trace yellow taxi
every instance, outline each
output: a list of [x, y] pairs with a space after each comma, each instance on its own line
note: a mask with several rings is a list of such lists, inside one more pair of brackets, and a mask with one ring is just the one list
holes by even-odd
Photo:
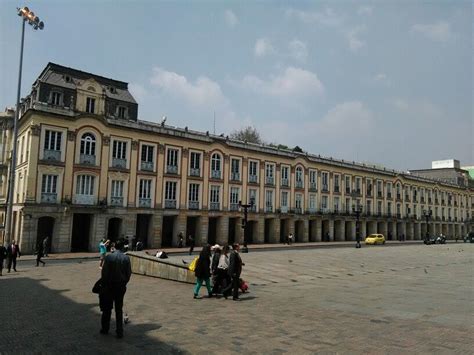
[[385, 239], [384, 235], [380, 234], [369, 234], [365, 239], [365, 244], [373, 244], [371, 245], [380, 244], [385, 244]]

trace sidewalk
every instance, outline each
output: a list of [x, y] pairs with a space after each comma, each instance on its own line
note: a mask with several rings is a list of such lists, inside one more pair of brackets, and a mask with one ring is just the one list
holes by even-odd
[[[254, 251], [262, 251], [296, 249], [303, 249], [307, 248], [316, 249], [324, 248], [355, 247], [355, 241], [342, 241], [340, 242], [319, 242], [297, 243], [293, 243], [290, 245], [280, 244], [251, 244], [248, 246], [249, 252]], [[99, 259], [99, 253], [97, 252], [58, 253], [51, 253], [43, 259], [48, 260], [76, 260]], [[188, 254], [189, 249], [187, 246], [182, 248], [166, 248], [160, 249], [170, 255], [177, 254]], [[388, 246], [398, 246], [419, 244], [423, 244], [422, 240], [398, 242], [400, 241], [387, 241], [385, 245]], [[23, 255], [20, 260], [35, 260], [37, 256], [33, 255]], [[192, 255], [198, 255], [202, 248], [203, 247], [195, 247]], [[148, 252], [152, 255], [156, 254], [157, 248], [143, 250]], [[361, 246], [365, 247], [363, 241]], [[370, 248], [374, 246], [366, 246]], [[455, 241], [449, 241], [450, 243]]]

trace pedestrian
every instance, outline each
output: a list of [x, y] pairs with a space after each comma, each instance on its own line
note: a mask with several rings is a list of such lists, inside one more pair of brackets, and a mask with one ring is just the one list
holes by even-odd
[[293, 241], [293, 235], [291, 232], [288, 237], [288, 245], [291, 245]]
[[183, 233], [181, 232], [180, 231], [178, 238], [179, 236], [178, 244], [178, 248], [182, 248], [184, 243]]
[[242, 261], [240, 255], [239, 256], [240, 245], [236, 243], [232, 247], [232, 252], [230, 253], [229, 260], [228, 274], [231, 279], [231, 283], [224, 291], [226, 296], [231, 289], [232, 291], [233, 300], [236, 301], [240, 300], [238, 296], [238, 293], [240, 285], [240, 277], [242, 269]]
[[45, 257], [48, 257], [49, 247], [49, 238], [48, 236], [44, 238], [42, 244], [43, 242], [43, 252]]
[[40, 262], [41, 264], [42, 262], [43, 267], [45, 266], [45, 262], [40, 259], [44, 256], [44, 244], [43, 242], [39, 242], [37, 247], [36, 254], [36, 267], [38, 267]]
[[361, 248], [361, 238], [359, 233], [356, 233], [356, 248]]
[[189, 234], [188, 239], [188, 244], [190, 249], [189, 250], [189, 255], [192, 255], [193, 249], [194, 251], [195, 243], [194, 239], [191, 234], [190, 236]]
[[213, 285], [216, 285], [217, 274], [217, 270], [220, 258], [222, 249], [220, 245], [217, 244], [212, 247], [211, 248], [212, 253], [213, 251], [211, 262], [211, 269], [212, 281]]
[[107, 248], [110, 243], [110, 242], [109, 238], [108, 240], [102, 239], [99, 244], [100, 263], [100, 268], [102, 268], [107, 251]]
[[7, 256], [7, 250], [3, 244], [1, 244], [0, 247], [0, 276], [2, 276], [3, 269], [4, 263], [4, 261]]
[[139, 238], [136, 245], [136, 251], [142, 251], [143, 249], [143, 244], [141, 240]]
[[197, 260], [195, 269], [196, 283], [194, 289], [194, 299], [200, 299], [199, 292], [204, 281], [208, 292], [208, 297], [212, 297], [212, 291], [210, 283], [210, 277], [211, 249], [210, 245], [205, 245], [202, 249], [199, 256], [198, 260]]
[[123, 301], [126, 290], [126, 286], [130, 279], [131, 275], [131, 266], [129, 257], [123, 253], [124, 246], [123, 241], [119, 240], [115, 244], [116, 251], [106, 256], [104, 262], [101, 274], [101, 279], [102, 289], [100, 295], [100, 305], [102, 313], [100, 334], [108, 334], [110, 328], [111, 310], [115, 307], [116, 328], [116, 334], [117, 338], [123, 338]]
[[329, 242], [330, 241], [330, 237], [329, 232], [326, 232], [325, 237], [326, 240], [324, 241]]
[[132, 238], [132, 251], [136, 251], [136, 247], [137, 241], [135, 234]]
[[17, 257], [20, 258], [21, 254], [19, 246], [16, 244], [15, 240], [12, 240], [11, 244], [7, 246], [7, 265], [8, 273], [10, 273], [12, 265], [15, 272], [17, 271], [16, 268]]
[[[212, 293], [213, 295], [217, 295], [219, 292], [219, 290], [224, 290], [230, 283], [230, 277], [228, 276], [229, 256], [229, 246], [225, 245], [222, 250], [216, 270], [215, 275], [216, 275], [213, 286]], [[228, 290], [225, 294], [223, 291], [224, 297], [228, 298]]]

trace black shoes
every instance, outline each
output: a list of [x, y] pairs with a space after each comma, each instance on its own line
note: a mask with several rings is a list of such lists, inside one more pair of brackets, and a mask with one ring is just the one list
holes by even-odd
[[100, 334], [105, 335], [109, 334], [108, 333], [108, 331], [101, 329], [100, 330]]

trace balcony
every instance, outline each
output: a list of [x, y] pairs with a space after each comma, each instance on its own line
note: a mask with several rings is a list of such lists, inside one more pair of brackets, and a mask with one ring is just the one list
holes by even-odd
[[141, 161], [141, 170], [144, 171], [153, 171], [153, 162]]
[[312, 191], [317, 191], [317, 186], [316, 182], [310, 182], [309, 185], [309, 190]]
[[151, 198], [139, 198], [139, 207], [144, 208], [151, 208]]
[[367, 190], [366, 195], [366, 197], [372, 197], [372, 191], [371, 190]]
[[258, 176], [256, 175], [249, 175], [248, 182], [251, 183], [258, 183]]
[[168, 209], [176, 209], [177, 204], [176, 201], [177, 200], [171, 199], [165, 199], [165, 208]]
[[303, 212], [302, 208], [300, 207], [296, 207], [295, 210], [295, 214], [302, 214]]
[[346, 195], [350, 195], [351, 193], [351, 189], [348, 187], [346, 187], [345, 192]]
[[198, 210], [199, 208], [199, 201], [188, 201], [188, 209], [191, 210]]
[[401, 199], [401, 194], [397, 193], [396, 195], [396, 199], [400, 201]]
[[302, 189], [303, 187], [303, 181], [299, 180], [295, 182], [295, 187], [298, 188]]
[[381, 199], [382, 198], [383, 198], [382, 192], [377, 192], [377, 198]]
[[255, 205], [251, 206], [248, 208], [249, 213], [250, 212], [256, 213], [257, 211], [257, 206]]
[[44, 160], [53, 161], [61, 161], [61, 151], [57, 150], [55, 150], [45, 149], [43, 153], [43, 158]]
[[211, 178], [214, 179], [221, 179], [221, 171], [219, 170], [211, 170]]
[[80, 164], [87, 165], [95, 165], [96, 163], [96, 156], [94, 155], [84, 154], [80, 154]]
[[322, 192], [328, 193], [329, 191], [328, 185], [323, 184], [322, 188]]
[[337, 186], [334, 186], [334, 193], [339, 193], [340, 192], [340, 188], [339, 185], [335, 185]]
[[41, 196], [41, 203], [57, 203], [57, 193], [42, 193]]
[[285, 187], [289, 187], [289, 183], [288, 178], [282, 178], [281, 181], [281, 186]]
[[93, 195], [86, 195], [76, 194], [74, 197], [73, 202], [74, 204], [83, 205], [94, 205], [95, 203], [95, 196]]
[[272, 177], [266, 177], [265, 182], [266, 185], [274, 185], [274, 178]]
[[309, 208], [308, 211], [309, 214], [315, 214], [317, 213], [317, 209], [313, 207], [314, 208]]
[[392, 194], [391, 193], [387, 193], [387, 199], [392, 199]]
[[110, 204], [112, 206], [118, 207], [122, 207], [123, 205], [123, 201], [124, 201], [123, 197], [111, 197]]
[[167, 165], [166, 168], [166, 173], [169, 174], [178, 174], [178, 166], [174, 165]]
[[237, 203], [231, 203], [230, 206], [230, 211], [239, 211], [239, 204]]
[[210, 204], [210, 208], [208, 208], [212, 211], [219, 211], [220, 209], [220, 203], [218, 202], [211, 202]]
[[200, 169], [198, 168], [190, 168], [190, 176], [199, 177], [200, 177]]
[[265, 208], [265, 212], [270, 213], [274, 212], [273, 211], [273, 206], [269, 205], [268, 204]]
[[231, 180], [234, 181], [240, 181], [240, 173], [238, 172], [234, 172], [232, 173], [231, 174]]
[[288, 206], [281, 206], [280, 211], [282, 213], [288, 213]]
[[112, 167], [115, 168], [126, 169], [126, 163], [127, 163], [126, 159], [114, 158], [112, 158]]

